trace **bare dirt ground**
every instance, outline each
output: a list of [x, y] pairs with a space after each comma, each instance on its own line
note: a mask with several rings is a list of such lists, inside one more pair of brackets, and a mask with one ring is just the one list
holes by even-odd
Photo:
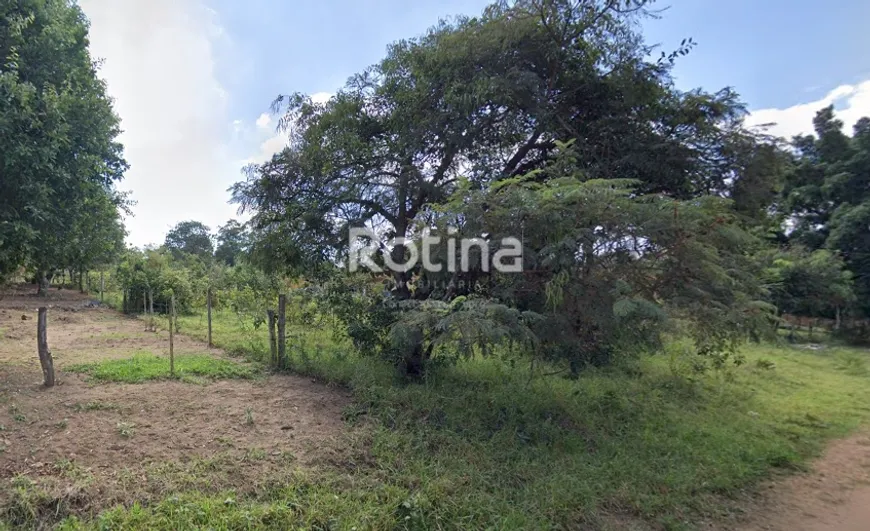
[[[166, 333], [146, 332], [144, 322], [122, 316], [111, 309], [94, 308], [89, 298], [72, 291], [52, 291], [48, 302], [32, 296], [36, 289], [20, 287], [0, 300], [0, 483], [24, 475], [85, 511], [135, 499], [144, 501], [181, 488], [235, 489], [242, 491], [321, 462], [342, 462], [351, 436], [341, 417], [350, 397], [345, 392], [293, 375], [271, 375], [255, 380], [223, 380], [202, 385], [177, 381], [153, 381], [140, 384], [89, 383], [86, 376], [63, 371], [71, 364], [126, 357], [143, 350], [158, 355], [169, 355]], [[49, 303], [48, 337], [60, 384], [49, 391], [41, 387], [41, 371], [36, 353], [36, 307]], [[209, 352], [217, 357], [225, 354], [181, 335], [175, 345], [177, 355]]]
[[870, 531], [870, 433], [865, 432], [832, 443], [821, 458], [813, 462], [810, 472], [768, 482], [762, 489], [762, 494], [747, 509], [746, 518], [742, 524], [729, 528], [750, 531]]

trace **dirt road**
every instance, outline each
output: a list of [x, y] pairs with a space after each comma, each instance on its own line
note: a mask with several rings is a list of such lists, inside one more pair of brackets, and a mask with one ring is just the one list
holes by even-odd
[[740, 524], [730, 527], [747, 531], [870, 531], [870, 433], [864, 432], [832, 443], [821, 457], [813, 463], [809, 472], [769, 482], [763, 486], [761, 495], [747, 506], [747, 514]]

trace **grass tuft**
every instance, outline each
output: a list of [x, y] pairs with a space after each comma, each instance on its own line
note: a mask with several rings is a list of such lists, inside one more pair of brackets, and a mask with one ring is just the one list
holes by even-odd
[[[74, 365], [67, 368], [68, 371], [87, 374], [94, 380], [104, 382], [140, 383], [145, 381], [171, 378], [169, 358], [141, 352], [127, 359], [110, 360], [94, 363]], [[194, 383], [202, 383], [203, 378], [212, 380], [225, 379], [251, 379], [257, 377], [261, 372], [258, 366], [218, 358], [208, 355], [187, 355], [175, 357], [175, 377], [183, 381]]]

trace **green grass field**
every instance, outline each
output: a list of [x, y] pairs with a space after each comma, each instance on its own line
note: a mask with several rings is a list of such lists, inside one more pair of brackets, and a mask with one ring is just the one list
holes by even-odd
[[[397, 382], [392, 369], [374, 360], [359, 358], [325, 326], [288, 327], [291, 369], [353, 389], [356, 403], [347, 414], [348, 422], [366, 422], [373, 428], [368, 466], [315, 479], [303, 490], [320, 494], [309, 500], [281, 489], [261, 499], [241, 501], [238, 508], [264, 524], [276, 517], [277, 529], [296, 520], [273, 512], [287, 503], [302, 509], [292, 514], [328, 514], [329, 528], [406, 528], [425, 529], [604, 527], [612, 516], [633, 518], [666, 528], [690, 528], [700, 517], [726, 518], [731, 501], [776, 469], [797, 470], [821, 449], [825, 441], [848, 433], [870, 418], [870, 382], [865, 351], [835, 347], [818, 350], [767, 345], [747, 345], [745, 365], [699, 375], [690, 370], [696, 360], [681, 343], [671, 343], [666, 352], [636, 361], [629, 367], [587, 371], [577, 381], [556, 377], [530, 377], [529, 369], [490, 358], [443, 368], [421, 385]], [[261, 359], [267, 354], [267, 330], [241, 326], [236, 316], [217, 312], [213, 334], [217, 345]], [[161, 520], [177, 501], [165, 506], [112, 513], [117, 522]], [[181, 317], [182, 332], [204, 339], [206, 321], [199, 316]], [[239, 516], [224, 506], [211, 520], [197, 520], [195, 525], [210, 525]], [[192, 508], [215, 503], [213, 499], [188, 496]]]
[[[345, 413], [347, 423], [364, 425], [366, 434], [344, 463], [298, 472], [282, 483], [265, 485], [249, 496], [195, 489], [169, 494], [161, 504], [112, 508], [91, 521], [66, 520], [63, 528], [129, 529], [596, 529], [621, 528], [627, 521], [654, 529], [695, 529], [703, 519], [727, 520], [760, 480], [777, 471], [797, 472], [833, 438], [846, 435], [870, 419], [870, 376], [866, 351], [832, 346], [818, 350], [780, 345], [748, 345], [745, 365], [698, 374], [692, 370], [699, 360], [681, 342], [671, 342], [664, 352], [614, 368], [585, 371], [578, 380], [529, 374], [530, 367], [496, 359], [480, 359], [440, 368], [421, 384], [403, 384], [387, 364], [360, 356], [333, 334], [330, 322], [288, 326], [289, 367], [294, 371], [351, 388], [355, 400]], [[228, 311], [215, 313], [214, 342], [228, 351], [259, 362], [269, 356], [266, 327], [255, 328]], [[144, 356], [136, 361], [112, 362], [81, 368], [97, 379], [133, 381], [165, 375], [168, 368]], [[207, 321], [198, 315], [180, 317], [180, 332], [204, 340]], [[219, 377], [208, 367], [205, 376]]]

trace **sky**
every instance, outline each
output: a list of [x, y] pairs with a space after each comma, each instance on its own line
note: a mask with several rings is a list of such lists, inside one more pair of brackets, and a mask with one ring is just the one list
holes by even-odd
[[[321, 0], [314, 2], [274, 0], [78, 0], [90, 22], [91, 53], [104, 61], [101, 72], [122, 122], [126, 158], [131, 166], [120, 188], [132, 191], [134, 215], [125, 220], [130, 245], [160, 244], [173, 224], [193, 218], [215, 229], [237, 215], [236, 206], [229, 204], [228, 186], [244, 178], [240, 169], [248, 163], [264, 161], [283, 146], [283, 138], [275, 132], [276, 118], [268, 113], [270, 104], [279, 94], [302, 92], [324, 99], [343, 85], [347, 78], [383, 57], [389, 43], [421, 33], [447, 15], [480, 13], [488, 2], [481, 0]], [[666, 52], [676, 48], [684, 37], [692, 37], [698, 44], [691, 54], [680, 59], [674, 72], [681, 89], [701, 88], [712, 91], [728, 86], [736, 88], [750, 109], [749, 124], [777, 123], [769, 131], [784, 136], [810, 132], [812, 115], [820, 108], [833, 103], [847, 127], [870, 112], [870, 34], [864, 26], [870, 18], [870, 3], [865, 0], [839, 0], [823, 3], [812, 0], [658, 0], [659, 18], [643, 23], [647, 42], [661, 45]]]

